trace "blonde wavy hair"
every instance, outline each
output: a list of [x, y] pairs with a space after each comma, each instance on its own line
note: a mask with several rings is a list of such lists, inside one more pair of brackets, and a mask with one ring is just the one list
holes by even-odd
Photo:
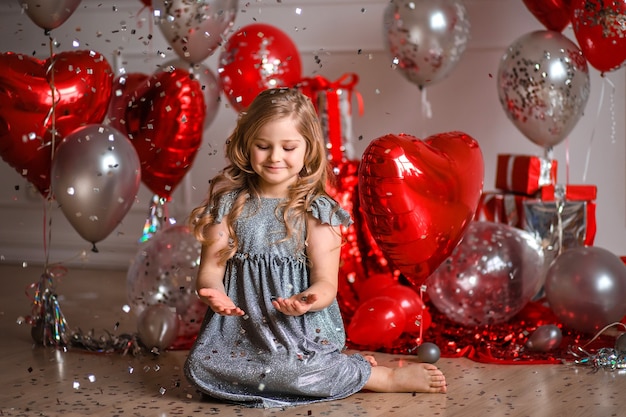
[[288, 196], [276, 209], [282, 213], [286, 229], [285, 241], [295, 236], [302, 242], [301, 235], [304, 231], [304, 220], [313, 200], [322, 195], [328, 196], [325, 190], [328, 182], [332, 180], [327, 159], [321, 125], [315, 109], [309, 98], [294, 88], [277, 88], [263, 91], [257, 96], [246, 110], [240, 114], [237, 124], [226, 143], [225, 153], [229, 163], [218, 175], [211, 180], [207, 197], [200, 206], [193, 209], [189, 217], [190, 225], [196, 238], [201, 244], [211, 244], [206, 232], [207, 227], [215, 222], [219, 201], [225, 194], [233, 192], [237, 195], [231, 209], [223, 220], [227, 225], [232, 244], [219, 253], [220, 259], [224, 264], [236, 251], [239, 243], [233, 227], [235, 220], [239, 217], [248, 198], [260, 198], [257, 175], [250, 165], [250, 152], [253, 141], [258, 135], [259, 130], [268, 122], [287, 117], [293, 117], [297, 124], [297, 130], [305, 140], [307, 148], [303, 168], [296, 183], [290, 187]]

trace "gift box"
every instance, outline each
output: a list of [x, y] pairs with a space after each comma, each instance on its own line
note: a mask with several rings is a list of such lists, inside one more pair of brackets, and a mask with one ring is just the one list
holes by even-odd
[[555, 184], [557, 175], [557, 161], [535, 156], [506, 154], [499, 154], [496, 167], [496, 181], [495, 185], [497, 189], [532, 196], [539, 192], [542, 187]]
[[319, 117], [326, 144], [329, 159], [336, 164], [354, 159], [352, 117], [352, 98], [356, 97], [359, 107], [359, 115], [363, 113], [362, 97], [355, 89], [359, 79], [358, 75], [353, 73], [345, 73], [337, 80], [331, 81], [319, 75], [311, 78], [304, 78], [299, 82], [298, 86], [303, 93], [311, 98]]
[[575, 185], [571, 184], [563, 185], [556, 185], [552, 184], [541, 188], [541, 200], [546, 201], [553, 201], [556, 199], [562, 199], [576, 201], [592, 201], [596, 200], [597, 194], [597, 186], [593, 185]]
[[523, 205], [523, 201], [530, 197], [504, 192], [490, 191], [488, 192], [483, 192], [476, 212], [474, 218], [475, 221], [487, 221], [501, 223], [514, 227], [522, 228], [524, 211]]
[[596, 203], [597, 187], [593, 185], [552, 185], [541, 188], [541, 199], [529, 199], [524, 201], [524, 224], [523, 228], [539, 239], [547, 254], [551, 254], [548, 258], [556, 256], [559, 251], [574, 247], [585, 246], [592, 246], [595, 240], [596, 228]]

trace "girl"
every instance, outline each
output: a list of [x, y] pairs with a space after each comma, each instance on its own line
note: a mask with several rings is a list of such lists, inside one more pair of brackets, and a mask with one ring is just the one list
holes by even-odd
[[190, 381], [208, 396], [256, 407], [282, 407], [344, 398], [363, 389], [381, 392], [446, 392], [445, 377], [433, 364], [418, 364], [395, 368], [376, 366], [375, 358], [342, 353], [345, 341], [344, 327], [336, 299], [341, 240], [340, 226], [350, 226], [351, 218], [325, 191], [328, 167], [321, 129], [314, 107], [308, 98], [295, 89], [264, 90], [241, 116], [226, 145], [226, 155], [230, 164], [212, 180], [207, 198], [203, 204], [192, 211], [190, 218], [195, 235], [203, 245], [197, 281], [197, 293], [209, 307], [200, 333], [186, 360], [185, 371]]

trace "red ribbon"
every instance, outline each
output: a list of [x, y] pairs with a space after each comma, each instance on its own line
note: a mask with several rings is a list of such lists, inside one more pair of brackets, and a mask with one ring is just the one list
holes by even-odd
[[356, 73], [346, 73], [337, 80], [333, 82], [319, 75], [309, 78], [303, 78], [297, 85], [305, 95], [309, 96], [312, 100], [319, 115], [320, 110], [317, 98], [320, 93], [326, 94], [328, 118], [328, 143], [332, 160], [337, 163], [344, 160], [342, 148], [341, 115], [338, 94], [339, 89], [347, 91], [349, 95], [350, 113], [351, 113], [352, 94], [355, 93], [359, 107], [359, 114], [363, 115], [363, 103], [361, 95], [357, 92], [353, 90], [360, 79]]

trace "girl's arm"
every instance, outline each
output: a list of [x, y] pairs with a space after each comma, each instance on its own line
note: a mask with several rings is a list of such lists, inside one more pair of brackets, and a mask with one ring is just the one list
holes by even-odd
[[277, 299], [273, 303], [276, 308], [285, 314], [294, 315], [301, 315], [309, 311], [318, 311], [327, 307], [335, 300], [338, 289], [338, 278], [341, 243], [341, 233], [339, 228], [324, 224], [308, 214], [307, 225], [307, 254], [310, 264], [310, 286], [306, 290], [287, 299]]
[[218, 252], [222, 249], [227, 247], [229, 243], [229, 239], [228, 230], [224, 222], [208, 226], [206, 230], [209, 243], [202, 246], [201, 257], [197, 278], [196, 285], [197, 292], [201, 300], [209, 306], [214, 312], [224, 315], [243, 315], [244, 311], [237, 307], [226, 294], [224, 283], [225, 265], [219, 261], [219, 257]]

